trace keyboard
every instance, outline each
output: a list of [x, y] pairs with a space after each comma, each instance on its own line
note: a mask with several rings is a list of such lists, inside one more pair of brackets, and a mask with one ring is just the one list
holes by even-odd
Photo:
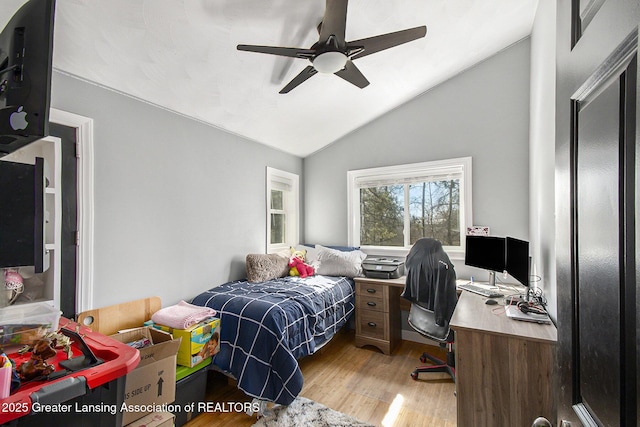
[[481, 286], [475, 285], [471, 283], [467, 283], [458, 286], [458, 288], [464, 290], [468, 291], [490, 298], [497, 298], [505, 295], [495, 290], [491, 290]]

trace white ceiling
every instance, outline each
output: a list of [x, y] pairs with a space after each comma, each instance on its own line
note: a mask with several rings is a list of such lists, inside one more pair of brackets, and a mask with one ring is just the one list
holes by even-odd
[[[316, 151], [530, 34], [538, 0], [351, 0], [348, 7], [346, 41], [353, 40], [423, 25], [427, 26], [427, 37], [359, 59], [354, 62], [372, 84], [361, 90], [334, 75], [317, 75], [285, 95], [277, 92], [309, 63], [305, 60], [237, 51], [236, 44], [272, 45], [309, 48], [318, 38], [317, 28], [324, 11], [325, 0], [57, 0], [54, 52], [54, 69], [121, 92], [255, 141], [303, 157]], [[9, 17], [26, 0], [1, 0], [0, 5], [0, 25], [4, 26]]]

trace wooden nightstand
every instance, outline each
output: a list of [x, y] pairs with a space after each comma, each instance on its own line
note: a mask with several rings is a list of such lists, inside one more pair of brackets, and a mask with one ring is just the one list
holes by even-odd
[[401, 339], [400, 308], [400, 295], [403, 290], [405, 282], [405, 276], [395, 279], [380, 279], [359, 277], [355, 278], [356, 288], [356, 331], [355, 346], [360, 347], [367, 345], [375, 346], [386, 354], [391, 354]]

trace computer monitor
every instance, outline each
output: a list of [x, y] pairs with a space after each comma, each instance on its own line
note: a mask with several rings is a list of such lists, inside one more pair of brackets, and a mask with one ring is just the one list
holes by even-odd
[[531, 262], [529, 254], [529, 242], [511, 237], [506, 237], [506, 272], [527, 288], [525, 295], [525, 301], [528, 301], [529, 294], [530, 274], [530, 266]]
[[474, 236], [466, 235], [465, 264], [471, 266], [481, 268], [489, 271], [489, 282], [491, 286], [495, 286], [495, 272], [502, 272], [506, 269], [505, 238], [492, 236]]
[[30, 0], [14, 13], [0, 33], [0, 157], [10, 153], [49, 134], [49, 118], [54, 26], [55, 0]]

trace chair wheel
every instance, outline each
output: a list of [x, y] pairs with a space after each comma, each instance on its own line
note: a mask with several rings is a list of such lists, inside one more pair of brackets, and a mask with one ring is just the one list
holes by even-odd
[[427, 363], [427, 358], [423, 355], [421, 356], [420, 357], [420, 362], [423, 363]]
[[414, 372], [411, 373], [411, 378], [414, 380], [418, 380], [418, 373], [414, 371]]

